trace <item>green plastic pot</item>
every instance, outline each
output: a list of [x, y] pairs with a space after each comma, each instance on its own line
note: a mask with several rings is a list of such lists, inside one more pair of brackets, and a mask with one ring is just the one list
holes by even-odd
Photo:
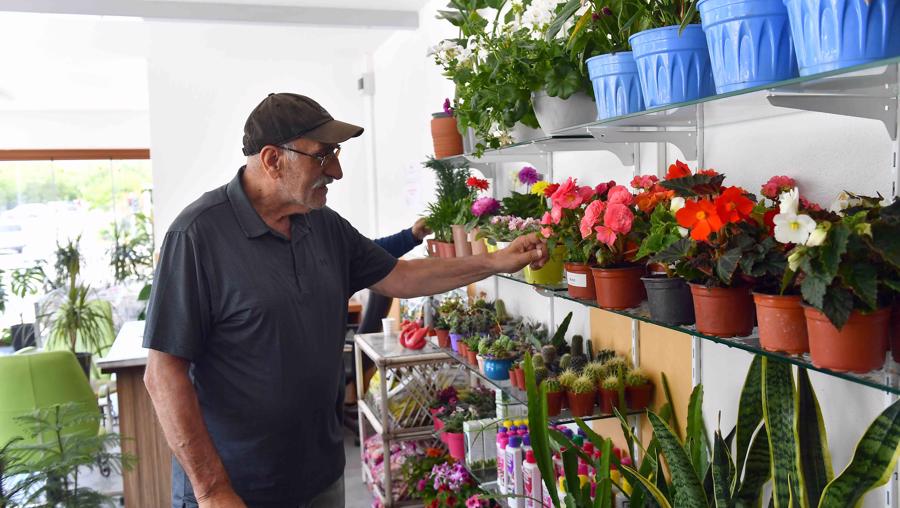
[[541, 268], [536, 270], [527, 265], [524, 269], [525, 281], [530, 284], [557, 284], [562, 283], [564, 273], [563, 266], [563, 262], [565, 251], [563, 247], [556, 247], [545, 265]]

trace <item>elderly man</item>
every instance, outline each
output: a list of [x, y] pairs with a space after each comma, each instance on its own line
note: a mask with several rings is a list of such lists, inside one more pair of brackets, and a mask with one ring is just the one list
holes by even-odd
[[348, 297], [366, 286], [382, 294], [402, 298], [440, 293], [500, 272], [514, 272], [530, 263], [538, 267], [546, 261], [546, 249], [536, 235], [520, 238], [504, 250], [491, 255], [453, 259], [398, 260], [358, 233], [346, 220], [325, 206], [329, 184], [343, 176], [339, 159], [340, 143], [360, 135], [364, 129], [334, 119], [318, 103], [302, 95], [270, 94], [251, 113], [245, 125], [242, 149], [248, 160], [228, 184], [208, 192], [184, 209], [171, 225], [163, 243], [146, 322], [144, 345], [151, 349], [144, 379], [168, 442], [173, 451], [173, 507], [245, 507], [282, 508], [343, 506], [343, 450], [338, 393], [342, 378], [342, 349]]

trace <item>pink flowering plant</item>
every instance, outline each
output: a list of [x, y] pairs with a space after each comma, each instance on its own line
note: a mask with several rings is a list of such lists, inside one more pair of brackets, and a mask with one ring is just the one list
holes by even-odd
[[586, 186], [579, 186], [576, 179], [569, 178], [563, 183], [558, 185], [550, 195], [551, 209], [542, 216], [541, 223], [541, 234], [548, 239], [548, 247], [552, 252], [556, 246], [563, 246], [565, 250], [565, 261], [579, 263], [589, 263], [593, 261], [595, 244], [592, 237], [587, 237], [581, 234], [581, 226], [582, 220], [590, 203], [597, 199], [598, 194], [605, 194], [614, 182], [600, 185], [596, 187]]
[[540, 220], [533, 218], [525, 218], [509, 215], [499, 215], [491, 217], [487, 224], [481, 227], [478, 238], [486, 238], [493, 246], [498, 242], [510, 242], [523, 235], [540, 232]]
[[641, 239], [639, 233], [646, 229], [646, 222], [642, 215], [636, 214], [636, 198], [629, 189], [621, 185], [611, 185], [596, 194], [596, 199], [588, 204], [579, 225], [579, 232], [584, 240], [590, 242], [595, 249], [594, 255], [599, 266], [604, 267], [619, 267], [632, 262]]
[[478, 484], [461, 463], [449, 460], [433, 466], [429, 474], [416, 484], [419, 494], [426, 508], [456, 508], [483, 507], [492, 506], [487, 493], [482, 490]]

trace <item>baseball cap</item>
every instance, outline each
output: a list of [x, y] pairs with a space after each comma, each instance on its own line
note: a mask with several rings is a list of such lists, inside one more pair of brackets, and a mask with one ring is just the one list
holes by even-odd
[[260, 102], [250, 114], [244, 126], [243, 147], [244, 155], [249, 156], [260, 152], [265, 145], [279, 145], [300, 137], [328, 144], [336, 144], [361, 135], [364, 129], [358, 126], [336, 120], [317, 102], [305, 96], [292, 93], [271, 93]]

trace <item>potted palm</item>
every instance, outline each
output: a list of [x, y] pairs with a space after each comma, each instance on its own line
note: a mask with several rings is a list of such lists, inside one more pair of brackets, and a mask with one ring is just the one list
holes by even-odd
[[467, 162], [457, 163], [430, 158], [423, 165], [433, 170], [435, 174], [435, 200], [428, 205], [427, 225], [435, 234], [434, 242], [429, 245], [429, 253], [440, 257], [455, 257], [451, 227], [459, 211], [459, 202], [470, 197], [471, 193], [465, 182], [469, 177], [469, 170]]

